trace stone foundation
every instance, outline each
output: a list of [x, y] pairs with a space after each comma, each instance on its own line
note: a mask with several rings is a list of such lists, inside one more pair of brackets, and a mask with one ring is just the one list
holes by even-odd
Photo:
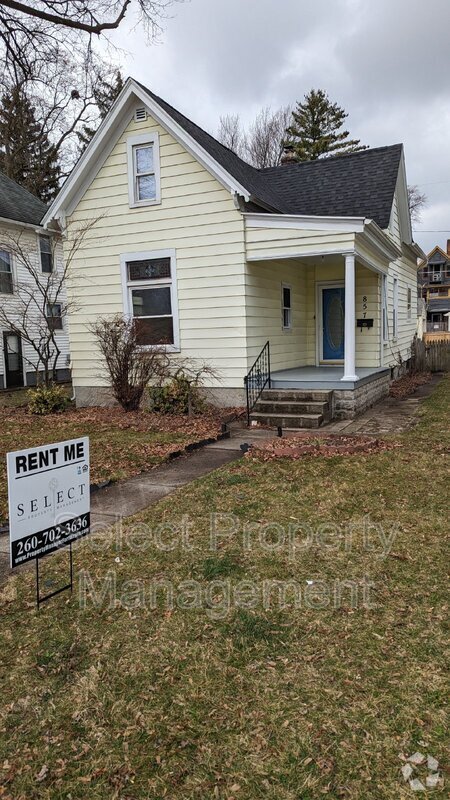
[[[235, 407], [246, 407], [246, 394], [244, 388], [210, 388], [202, 387], [201, 392], [207, 402], [220, 408]], [[74, 389], [77, 407], [98, 406], [107, 407], [117, 405], [115, 400], [109, 387], [77, 387]]]
[[385, 373], [369, 381], [360, 386], [350, 390], [333, 390], [333, 406], [332, 419], [352, 419], [365, 411], [388, 394], [390, 382], [390, 373]]
[[77, 407], [97, 406], [110, 407], [118, 404], [115, 400], [109, 387], [76, 387], [74, 390], [75, 398]]

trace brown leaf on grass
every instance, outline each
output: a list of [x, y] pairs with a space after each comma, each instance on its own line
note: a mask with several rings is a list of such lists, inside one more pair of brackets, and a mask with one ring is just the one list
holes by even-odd
[[49, 770], [47, 765], [43, 765], [40, 770], [38, 774], [35, 776], [35, 780], [39, 782], [43, 781], [47, 776]]

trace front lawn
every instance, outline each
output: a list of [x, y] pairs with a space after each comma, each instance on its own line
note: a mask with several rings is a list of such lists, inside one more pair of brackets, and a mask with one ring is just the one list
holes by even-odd
[[[323, 796], [353, 800], [404, 800], [418, 796], [400, 774], [405, 758], [417, 751], [444, 762], [446, 685], [443, 629], [447, 613], [445, 537], [448, 525], [448, 378], [423, 405], [419, 426], [400, 437], [401, 447], [375, 454], [261, 462], [244, 458], [182, 489], [126, 523], [124, 538], [82, 543], [75, 552], [78, 590], [49, 602], [38, 615], [33, 607], [34, 577], [32, 570], [14, 577], [3, 590], [0, 610], [2, 635], [0, 763], [4, 797], [17, 799], [126, 800], [316, 800]], [[50, 558], [46, 570], [67, 570], [67, 552]], [[221, 536], [211, 536], [211, 511], [232, 516], [220, 517]], [[286, 588], [285, 604], [276, 591], [264, 598], [261, 590], [267, 585]], [[424, 783], [429, 772], [422, 765], [414, 775]], [[442, 786], [430, 792], [438, 800], [447, 796]], [[296, 603], [287, 583], [302, 590]]]
[[211, 414], [189, 417], [185, 416], [152, 414], [147, 412], [125, 413], [119, 408], [72, 408], [62, 414], [53, 414], [46, 416], [31, 415], [24, 404], [24, 393], [13, 393], [0, 400], [0, 526], [7, 518], [6, 452], [13, 451], [88, 435], [90, 439], [91, 483], [127, 478], [152, 468], [165, 459], [169, 453], [201, 439], [217, 436], [221, 429], [219, 414]]

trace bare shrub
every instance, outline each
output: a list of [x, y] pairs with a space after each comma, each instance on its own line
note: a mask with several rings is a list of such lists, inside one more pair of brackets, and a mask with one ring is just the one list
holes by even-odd
[[147, 350], [141, 346], [137, 329], [134, 321], [118, 314], [113, 317], [100, 318], [89, 327], [94, 335], [104, 360], [109, 381], [115, 398], [126, 412], [138, 410], [146, 387], [149, 383], [155, 383], [159, 385], [166, 380], [170, 372], [170, 362], [168, 356], [162, 348], [154, 348]]

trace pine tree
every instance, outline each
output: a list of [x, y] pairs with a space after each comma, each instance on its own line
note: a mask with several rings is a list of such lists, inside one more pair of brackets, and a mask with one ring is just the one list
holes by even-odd
[[[123, 78], [119, 69], [114, 73], [112, 81], [99, 73], [94, 92], [94, 99], [97, 106], [100, 121], [102, 121], [108, 112], [124, 86]], [[84, 150], [94, 135], [97, 129], [88, 125], [84, 125], [77, 135]]]
[[325, 90], [312, 90], [304, 96], [303, 102], [297, 102], [297, 107], [292, 113], [292, 121], [286, 132], [290, 138], [288, 143], [293, 145], [297, 161], [307, 161], [314, 160], [327, 155], [338, 155], [351, 153], [366, 149], [366, 147], [360, 144], [360, 140], [348, 139], [349, 131], [340, 131], [348, 114], [336, 103], [331, 103]]
[[51, 143], [36, 121], [35, 110], [26, 93], [19, 85], [12, 85], [1, 98], [0, 113], [0, 170], [9, 177], [46, 203], [50, 202], [58, 190], [60, 171], [58, 164], [56, 148]]

